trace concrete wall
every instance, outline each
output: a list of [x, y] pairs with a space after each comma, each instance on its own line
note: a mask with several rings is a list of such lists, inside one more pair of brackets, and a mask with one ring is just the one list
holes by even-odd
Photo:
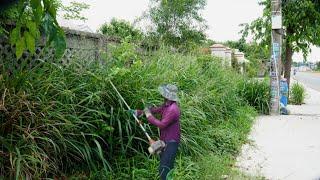
[[[210, 48], [212, 56], [214, 56], [222, 58], [223, 60], [222, 64], [225, 66], [229, 66], [229, 63], [231, 67], [231, 49], [221, 44], [215, 44], [210, 47]], [[230, 60], [230, 64], [229, 62]]]
[[[67, 63], [74, 59], [82, 60], [88, 62], [93, 61], [97, 61], [101, 60], [101, 52], [107, 50], [107, 43], [118, 43], [118, 41], [113, 39], [107, 39], [104, 35], [96, 33], [92, 33], [80, 31], [64, 28], [66, 39], [67, 47], [63, 56], [61, 59], [57, 60], [60, 63]], [[46, 61], [51, 61], [55, 60], [54, 55], [54, 49], [45, 47], [44, 42], [44, 38], [40, 39], [37, 45], [35, 54], [31, 54], [25, 51], [20, 59], [16, 59], [15, 54], [15, 48], [8, 43], [10, 41], [5, 37], [0, 37], [0, 68], [5, 63], [7, 67], [5, 68], [12, 72], [16, 69], [26, 68], [30, 68], [34, 66], [39, 58], [40, 59]]]
[[225, 54], [226, 66], [231, 67], [232, 65], [232, 49], [228, 48], [226, 48]]
[[232, 63], [231, 61], [232, 55], [233, 52], [234, 54], [234, 55], [238, 62], [239, 63], [243, 64], [248, 62], [245, 58], [244, 53], [240, 52], [239, 51], [238, 49], [232, 50], [232, 49], [221, 44], [215, 44], [210, 47], [211, 53], [214, 56], [218, 57], [223, 58], [223, 65], [231, 67]]

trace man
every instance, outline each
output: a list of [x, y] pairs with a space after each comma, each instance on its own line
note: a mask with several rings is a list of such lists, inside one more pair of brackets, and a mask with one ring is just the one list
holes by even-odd
[[[168, 174], [173, 168], [175, 159], [180, 141], [180, 121], [179, 123], [180, 115], [180, 109], [177, 103], [178, 101], [178, 90], [176, 86], [171, 84], [161, 85], [158, 89], [160, 93], [164, 98], [164, 102], [160, 107], [147, 108], [143, 111], [148, 120], [148, 122], [156, 126], [160, 129], [160, 140], [165, 142], [166, 146], [160, 155], [160, 161], [159, 172], [161, 180], [166, 180]], [[152, 115], [155, 114], [161, 114], [161, 120], [159, 120]], [[136, 111], [137, 115], [141, 115], [143, 112], [140, 110]]]

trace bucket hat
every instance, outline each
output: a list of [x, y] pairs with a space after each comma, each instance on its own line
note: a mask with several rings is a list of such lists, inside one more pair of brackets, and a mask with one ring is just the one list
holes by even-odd
[[177, 95], [178, 91], [178, 90], [177, 86], [176, 86], [172, 84], [163, 84], [165, 85], [160, 85], [158, 89], [161, 95], [165, 98], [172, 101], [179, 101], [178, 94]]

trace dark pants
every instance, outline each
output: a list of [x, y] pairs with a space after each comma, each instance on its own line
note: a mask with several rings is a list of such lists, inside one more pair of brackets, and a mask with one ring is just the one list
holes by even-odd
[[174, 164], [174, 163], [178, 148], [179, 144], [178, 142], [174, 141], [168, 141], [167, 143], [166, 141], [166, 146], [164, 150], [160, 155], [160, 161], [159, 172], [161, 180], [166, 180], [167, 175], [172, 168], [173, 170]]

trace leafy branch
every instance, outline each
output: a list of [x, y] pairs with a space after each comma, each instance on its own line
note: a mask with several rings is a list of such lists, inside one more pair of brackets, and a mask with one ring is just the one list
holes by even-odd
[[65, 37], [64, 33], [62, 29], [59, 25], [56, 19], [57, 11], [59, 7], [59, 2], [52, 0], [19, 0], [18, 2], [5, 10], [10, 12], [15, 12], [15, 15], [11, 18], [15, 26], [9, 33], [11, 45], [15, 47], [15, 54], [18, 59], [22, 56], [23, 52], [27, 50], [31, 53], [35, 53], [36, 48], [36, 42], [43, 36], [41, 35], [46, 35], [45, 39], [47, 47], [51, 45], [55, 48], [55, 54], [57, 58], [60, 58], [63, 54], [66, 47]]

